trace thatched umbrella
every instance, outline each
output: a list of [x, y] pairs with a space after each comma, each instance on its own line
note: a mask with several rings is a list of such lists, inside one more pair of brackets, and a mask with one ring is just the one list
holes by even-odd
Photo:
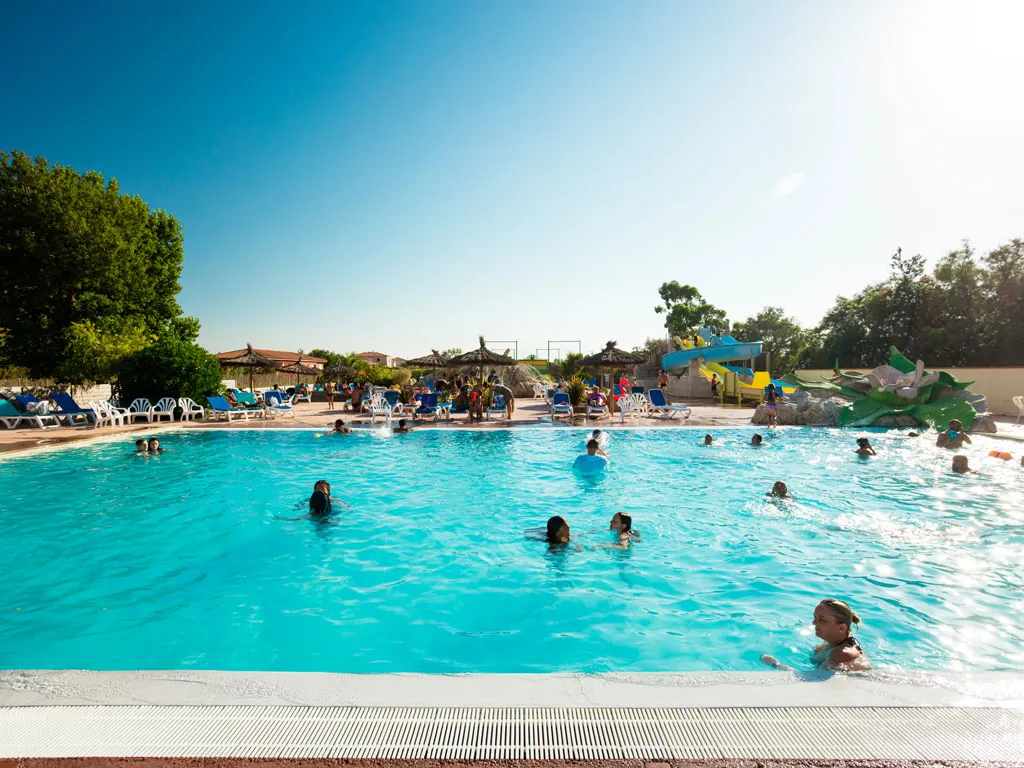
[[301, 355], [299, 359], [296, 363], [283, 366], [278, 371], [289, 373], [295, 373], [297, 377], [296, 382], [298, 384], [302, 375], [311, 376], [320, 376], [320, 370], [307, 365], [303, 364]]
[[450, 361], [437, 351], [439, 350], [433, 349], [430, 354], [417, 358], [405, 361], [405, 366], [427, 368], [435, 369], [448, 367]]
[[255, 368], [274, 369], [276, 366], [274, 362], [253, 350], [251, 343], [247, 343], [247, 351], [234, 358], [220, 359], [222, 368], [239, 367], [249, 367], [250, 391], [254, 391], [253, 382], [253, 376]]
[[356, 375], [357, 371], [350, 366], [339, 364], [340, 365], [331, 366], [324, 369], [323, 375], [333, 377], [337, 376], [338, 377], [351, 378]]
[[505, 355], [496, 353], [486, 348], [484, 336], [479, 337], [480, 344], [479, 348], [452, 358], [447, 362], [449, 367], [465, 366], [470, 367], [479, 367], [482, 371], [485, 367], [510, 366], [517, 365], [516, 361]]
[[646, 361], [644, 357], [618, 349], [615, 341], [608, 341], [602, 351], [584, 358], [580, 363], [584, 368], [599, 369], [615, 369], [635, 366]]

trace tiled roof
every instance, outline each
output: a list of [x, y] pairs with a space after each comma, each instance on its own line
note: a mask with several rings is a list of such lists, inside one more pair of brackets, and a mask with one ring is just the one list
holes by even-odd
[[363, 352], [357, 353], [357, 356], [363, 357], [366, 356], [381, 357], [385, 357], [389, 356], [384, 353], [377, 352], [373, 351]]
[[[253, 351], [273, 361], [279, 361], [287, 363], [298, 362], [301, 356], [302, 362], [323, 363], [327, 363], [326, 359], [321, 358], [295, 352], [254, 348]], [[219, 353], [214, 356], [220, 359], [228, 359], [239, 356], [247, 352], [246, 347], [242, 349]]]

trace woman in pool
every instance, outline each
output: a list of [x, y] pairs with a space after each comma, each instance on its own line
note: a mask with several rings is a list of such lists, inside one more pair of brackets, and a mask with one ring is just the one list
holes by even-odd
[[[859, 643], [851, 633], [854, 624], [860, 625], [860, 619], [848, 604], [841, 600], [829, 598], [821, 601], [815, 609], [813, 622], [816, 636], [824, 641], [813, 650], [813, 660], [817, 668], [823, 670], [848, 671], [865, 671], [870, 669], [870, 664]], [[788, 670], [793, 669], [780, 663], [775, 657], [766, 654], [761, 656], [762, 662], [777, 669]]]
[[571, 536], [570, 526], [562, 516], [553, 516], [547, 521], [546, 528], [546, 540], [552, 550], [563, 547], [569, 544]]
[[862, 457], [871, 456], [877, 456], [876, 452], [866, 437], [857, 438], [857, 443], [858, 447], [854, 454]]

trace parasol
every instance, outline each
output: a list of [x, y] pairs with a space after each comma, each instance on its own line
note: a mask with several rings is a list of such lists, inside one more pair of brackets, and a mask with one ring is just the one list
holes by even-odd
[[247, 343], [247, 351], [234, 358], [220, 359], [222, 368], [241, 367], [249, 368], [250, 391], [254, 391], [253, 382], [253, 375], [256, 368], [270, 369], [272, 370], [276, 367], [275, 362], [253, 350], [251, 343]]

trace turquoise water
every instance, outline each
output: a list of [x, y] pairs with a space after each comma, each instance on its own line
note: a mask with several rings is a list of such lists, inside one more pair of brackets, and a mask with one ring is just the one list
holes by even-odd
[[[173, 452], [149, 459], [133, 457], [130, 440], [0, 460], [0, 557], [5, 566], [0, 602], [0, 668], [285, 670], [355, 672], [488, 672], [754, 670], [763, 651], [803, 668], [814, 639], [808, 624], [821, 596], [847, 598], [864, 619], [860, 639], [876, 666], [913, 669], [1024, 670], [1019, 648], [1024, 644], [1024, 469], [984, 456], [997, 442], [979, 438], [969, 453], [983, 476], [950, 475], [950, 454], [932, 447], [933, 439], [874, 433], [878, 458], [855, 458], [852, 433], [794, 428], [768, 432], [763, 448], [747, 446], [752, 429], [721, 430], [715, 447], [701, 447], [702, 429], [620, 430], [611, 437], [611, 471], [600, 480], [581, 479], [569, 469], [585, 433], [578, 429], [465, 431], [424, 431], [393, 437], [378, 431], [314, 439], [309, 431], [200, 431], [168, 433], [161, 442]], [[322, 477], [348, 505], [331, 525], [277, 519], [299, 516], [315, 481]], [[556, 513], [569, 520], [583, 550], [552, 553], [523, 534]], [[604, 549], [607, 521], [615, 510], [632, 512], [643, 541], [626, 550]], [[797, 499], [775, 503], [764, 495], [776, 479], [786, 480]]]

